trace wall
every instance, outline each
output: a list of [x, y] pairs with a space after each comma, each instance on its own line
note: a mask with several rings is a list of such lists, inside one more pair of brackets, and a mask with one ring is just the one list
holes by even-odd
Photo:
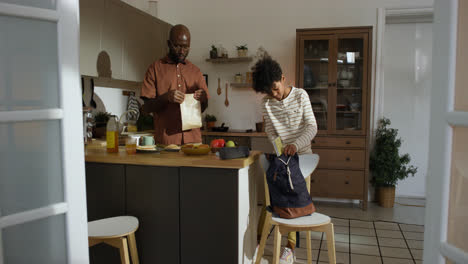
[[312, 1], [308, 0], [283, 1], [279, 0], [264, 0], [250, 1], [246, 0], [230, 1], [202, 0], [193, 1], [187, 0], [161, 0], [158, 4], [158, 10], [159, 18], [172, 24], [185, 24], [190, 28], [192, 35], [192, 47], [190, 52], [189, 59], [201, 68], [202, 72], [209, 74], [209, 89], [212, 97], [207, 112], [213, 114], [230, 126], [237, 129], [254, 128], [257, 121], [261, 119], [258, 106], [261, 95], [257, 95], [252, 91], [233, 88], [229, 94], [230, 105], [228, 109], [224, 105], [224, 85], [221, 97], [216, 94], [217, 78], [221, 77], [222, 81], [232, 81], [234, 74], [238, 72], [244, 73], [254, 64], [216, 65], [204, 62], [209, 55], [209, 45], [221, 43], [229, 52], [230, 56], [235, 55], [235, 45], [248, 44], [250, 54], [254, 53], [261, 44], [281, 64], [288, 83], [293, 84], [295, 80], [295, 32], [297, 28], [335, 27], [342, 26], [368, 26], [377, 24], [377, 7], [426, 7], [432, 5], [433, 0], [414, 0], [410, 2], [402, 0], [355, 0], [351, 1], [323, 0]]
[[387, 24], [385, 32], [384, 61], [384, 104], [383, 115], [392, 121], [391, 127], [397, 128], [403, 141], [399, 153], [409, 153], [412, 160], [411, 164], [419, 168], [416, 175], [398, 183], [395, 195], [402, 196], [408, 196], [425, 197], [425, 192], [428, 158], [429, 132], [430, 102], [430, 92], [432, 85], [432, 23], [414, 24]]

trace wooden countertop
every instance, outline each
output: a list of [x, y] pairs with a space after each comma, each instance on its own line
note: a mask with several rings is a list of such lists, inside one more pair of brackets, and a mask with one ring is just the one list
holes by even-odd
[[210, 153], [206, 155], [187, 155], [182, 152], [166, 152], [164, 151], [159, 154], [155, 153], [138, 153], [134, 155], [128, 155], [126, 152], [124, 147], [121, 146], [118, 153], [107, 153], [105, 149], [85, 149], [85, 161], [88, 162], [136, 165], [158, 166], [173, 167], [193, 167], [216, 168], [239, 169], [246, 167], [253, 163], [258, 158], [261, 153], [260, 151], [251, 151], [249, 157], [229, 160], [222, 160], [213, 153]]
[[243, 132], [214, 132], [202, 131], [202, 135], [205, 136], [221, 136], [219, 137], [226, 136], [232, 136], [243, 137], [241, 136], [248, 137], [267, 137], [267, 134], [264, 132], [249, 132], [251, 133]]

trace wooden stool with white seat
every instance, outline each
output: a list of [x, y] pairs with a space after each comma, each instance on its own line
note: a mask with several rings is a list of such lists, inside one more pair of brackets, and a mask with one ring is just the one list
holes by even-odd
[[[264, 253], [264, 249], [270, 228], [274, 225], [274, 233], [273, 264], [278, 264], [279, 262], [281, 245], [281, 236], [289, 232], [306, 231], [306, 239], [308, 264], [312, 264], [312, 257], [311, 236], [310, 231], [315, 231], [324, 232], [327, 237], [327, 242], [329, 263], [336, 264], [335, 246], [333, 225], [329, 216], [324, 215], [316, 212], [309, 216], [306, 216], [293, 219], [286, 219], [273, 216], [271, 212], [266, 211], [265, 222], [264, 220], [261, 236], [260, 244], [258, 249], [257, 256], [255, 263], [259, 264]], [[310, 182], [308, 179], [317, 166], [320, 157], [316, 154], [306, 154], [300, 156], [299, 162], [301, 171], [306, 179], [307, 188], [310, 193]], [[268, 185], [266, 179], [266, 172], [269, 166], [269, 163], [264, 155], [261, 154], [260, 161], [265, 173], [264, 174], [265, 196], [266, 207], [270, 205], [270, 201]]]
[[88, 231], [89, 247], [102, 243], [104, 243], [119, 249], [122, 264], [130, 264], [128, 248], [130, 249], [132, 264], [139, 264], [139, 261], [135, 237], [135, 233], [139, 225], [138, 218], [131, 216], [119, 216], [117, 217], [107, 218], [94, 221], [88, 223]]

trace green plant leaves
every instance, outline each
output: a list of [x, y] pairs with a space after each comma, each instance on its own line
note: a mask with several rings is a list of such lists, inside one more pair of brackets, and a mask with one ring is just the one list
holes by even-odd
[[400, 155], [399, 152], [402, 142], [401, 138], [397, 138], [398, 134], [398, 130], [393, 128], [388, 127], [391, 123], [388, 118], [383, 118], [379, 120], [379, 125], [376, 132], [375, 144], [370, 156], [370, 169], [374, 177], [372, 182], [377, 186], [396, 186], [398, 181], [414, 175], [417, 172], [417, 168], [409, 164], [411, 160], [409, 154]]

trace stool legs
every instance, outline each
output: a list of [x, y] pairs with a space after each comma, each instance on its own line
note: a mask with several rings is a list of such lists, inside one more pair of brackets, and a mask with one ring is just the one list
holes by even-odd
[[308, 264], [312, 264], [312, 250], [311, 239], [311, 235], [310, 231], [306, 231], [306, 236], [307, 252], [307, 262]]
[[127, 239], [125, 238], [120, 238], [120, 242], [119, 249], [120, 253], [121, 261], [122, 264], [130, 264], [128, 248]]
[[136, 243], [135, 234], [136, 233], [131, 233], [133, 234], [128, 235], [128, 240], [130, 251], [132, 262], [132, 264], [139, 264], [139, 260]]
[[271, 228], [271, 214], [265, 217], [262, 230], [260, 244], [258, 249], [257, 256], [255, 262], [255, 264], [260, 264], [261, 259], [263, 256], [267, 238], [269, 233], [269, 229]]
[[280, 253], [281, 247], [281, 239], [282, 239], [280, 230], [279, 225], [275, 225], [274, 232], [274, 239], [273, 258], [273, 264], [279, 264]]
[[326, 228], [327, 243], [328, 251], [329, 263], [332, 264], [336, 264], [335, 245], [334, 236], [334, 232], [333, 223], [329, 223]]

